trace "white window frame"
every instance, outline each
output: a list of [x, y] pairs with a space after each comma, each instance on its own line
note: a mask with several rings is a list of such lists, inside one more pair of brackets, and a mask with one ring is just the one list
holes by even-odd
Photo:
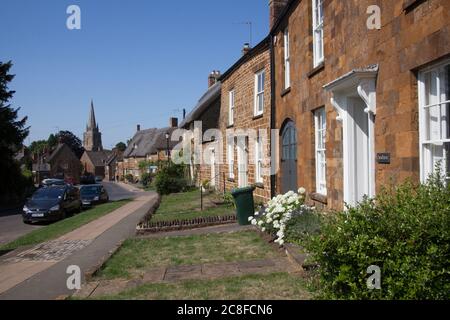
[[290, 69], [290, 47], [289, 30], [287, 27], [284, 32], [284, 72], [285, 70], [284, 88], [286, 89], [290, 88], [291, 84]]
[[[448, 130], [450, 114], [444, 114], [443, 116], [443, 110], [445, 113], [448, 111], [444, 108], [450, 104], [450, 97], [444, 98], [444, 93], [442, 93], [443, 84], [440, 73], [445, 67], [450, 65], [450, 58], [441, 63], [434, 65], [419, 72], [419, 80], [418, 85], [419, 95], [419, 125], [420, 147], [420, 174], [422, 182], [426, 182], [429, 177], [429, 175], [435, 172], [435, 167], [432, 148], [442, 146], [446, 144], [450, 144], [450, 136], [446, 137], [447, 133], [442, 132]], [[427, 115], [431, 108], [436, 108], [439, 107], [439, 138], [427, 137], [431, 130], [430, 125], [426, 123]], [[427, 105], [426, 79], [426, 75], [430, 73], [435, 73], [436, 77], [436, 93], [437, 101]], [[446, 174], [446, 179], [447, 183], [450, 183], [450, 169], [448, 172], [446, 167], [448, 159], [446, 159], [446, 154], [444, 149], [443, 153], [442, 166], [443, 173]]]
[[325, 0], [312, 0], [312, 4], [313, 36], [313, 51], [314, 67], [319, 66], [324, 60], [324, 34], [323, 27], [324, 23], [323, 2]]
[[233, 179], [235, 178], [234, 171], [234, 139], [229, 139], [229, 140], [227, 144], [227, 155], [228, 173], [228, 177], [229, 179]]
[[[265, 70], [263, 69], [255, 74], [255, 80], [254, 109], [254, 115], [257, 116], [262, 115], [264, 111], [264, 107], [265, 99], [264, 101], [265, 74]], [[262, 90], [260, 92], [259, 87], [260, 77], [263, 77], [262, 88], [261, 87]], [[261, 111], [259, 108], [260, 103], [262, 106]], [[261, 104], [260, 102], [262, 100]]]
[[229, 91], [229, 113], [228, 122], [229, 126], [235, 125], [234, 124], [234, 120], [235, 102], [235, 91], [234, 89]]
[[327, 166], [326, 157], [326, 117], [325, 108], [323, 107], [314, 111], [315, 127], [315, 146], [316, 168], [316, 192], [322, 195], [327, 195], [326, 170]]
[[258, 183], [263, 183], [263, 148], [262, 137], [258, 136], [255, 141], [255, 182]]

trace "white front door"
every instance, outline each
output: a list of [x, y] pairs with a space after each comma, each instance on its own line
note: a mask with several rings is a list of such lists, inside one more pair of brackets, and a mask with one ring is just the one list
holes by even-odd
[[238, 143], [237, 149], [238, 153], [238, 183], [239, 187], [247, 187], [248, 185], [248, 155], [247, 150], [246, 143]]
[[366, 105], [362, 99], [350, 97], [347, 100], [347, 115], [344, 121], [344, 199], [347, 204], [353, 206], [363, 200], [364, 196], [372, 197], [375, 195], [374, 188], [374, 162], [375, 160], [373, 148], [373, 128], [374, 124], [372, 115], [365, 112]]

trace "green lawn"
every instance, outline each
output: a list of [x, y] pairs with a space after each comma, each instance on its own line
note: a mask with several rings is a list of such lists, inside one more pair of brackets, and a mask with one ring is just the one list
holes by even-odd
[[132, 200], [121, 200], [123, 201], [112, 202], [100, 205], [93, 208], [82, 213], [33, 231], [11, 242], [0, 247], [0, 251], [12, 250], [22, 246], [39, 244], [47, 241], [55, 239], [84, 225], [105, 215], [108, 214], [131, 201]]
[[275, 273], [267, 275], [250, 275], [226, 278], [215, 280], [193, 280], [177, 283], [147, 284], [121, 293], [117, 295], [101, 297], [100, 299], [125, 300], [306, 300], [311, 299], [311, 294], [305, 289], [307, 286], [304, 279], [296, 275], [292, 275], [285, 273]]
[[215, 263], [272, 258], [279, 257], [279, 253], [272, 249], [256, 232], [250, 231], [237, 232], [239, 233], [219, 234], [198, 235], [183, 237], [172, 237], [157, 239], [128, 239], [119, 250], [107, 263], [104, 268], [100, 271], [98, 276], [103, 279], [126, 278], [133, 278], [141, 276], [147, 269], [156, 267], [167, 266], [190, 265], [208, 263]]
[[196, 190], [188, 192], [163, 196], [161, 201], [161, 205], [153, 216], [151, 221], [154, 222], [163, 221], [188, 220], [200, 217], [206, 217], [230, 215], [236, 214], [233, 207], [228, 205], [215, 205], [212, 201], [213, 195], [204, 195], [203, 204], [204, 202], [204, 210], [200, 212], [200, 194], [199, 190]]

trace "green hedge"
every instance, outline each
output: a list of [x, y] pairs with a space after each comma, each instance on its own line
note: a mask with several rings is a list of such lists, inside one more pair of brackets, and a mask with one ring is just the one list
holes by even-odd
[[[313, 258], [319, 265], [318, 269], [322, 298], [333, 299], [450, 299], [450, 233], [450, 187], [444, 185], [439, 177], [432, 177], [427, 184], [417, 186], [409, 183], [383, 190], [375, 200], [367, 199], [357, 206], [347, 211], [329, 215], [322, 224], [320, 234], [311, 237], [306, 245]], [[381, 290], [369, 290], [367, 286], [367, 267], [375, 265], [381, 268]]]
[[161, 168], [158, 172], [155, 179], [155, 184], [156, 190], [159, 194], [163, 195], [167, 195], [173, 193], [177, 193], [182, 191], [186, 189], [187, 185], [187, 181], [184, 175], [185, 170], [185, 166], [181, 165], [172, 164], [172, 165]]

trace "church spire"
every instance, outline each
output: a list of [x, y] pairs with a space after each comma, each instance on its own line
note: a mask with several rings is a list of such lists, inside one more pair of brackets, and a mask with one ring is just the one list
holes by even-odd
[[90, 113], [87, 125], [86, 131], [84, 134], [83, 145], [86, 151], [99, 151], [103, 150], [102, 144], [101, 133], [100, 134], [98, 123], [96, 122], [95, 115], [93, 100], [91, 100]]
[[93, 100], [91, 100], [91, 106], [89, 119], [88, 126], [89, 129], [93, 129], [97, 128], [95, 117], [95, 113], [94, 109]]

